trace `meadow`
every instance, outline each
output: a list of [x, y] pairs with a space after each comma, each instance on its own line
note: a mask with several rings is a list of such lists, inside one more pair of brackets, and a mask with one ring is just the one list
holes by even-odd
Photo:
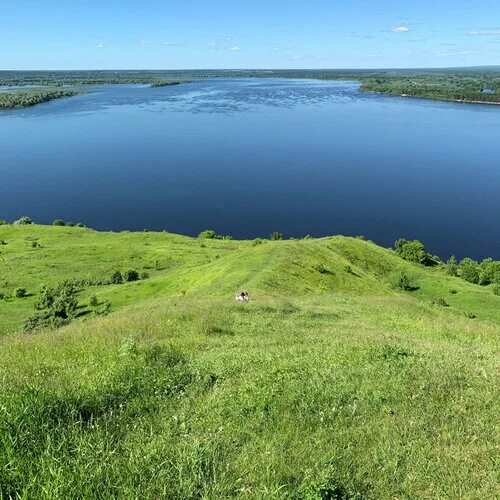
[[[0, 225], [0, 290], [26, 289], [26, 297], [0, 299], [0, 498], [345, 498], [494, 498], [498, 496], [498, 400], [498, 335], [500, 331], [500, 299], [490, 286], [479, 286], [448, 274], [442, 265], [428, 267], [403, 260], [394, 252], [359, 238], [338, 236], [320, 239], [235, 241], [228, 239], [191, 238], [167, 233], [98, 232], [77, 226]], [[70, 278], [90, 281], [132, 268], [150, 277], [127, 283], [78, 287], [79, 315], [67, 327], [24, 334], [23, 321], [32, 313], [41, 286]], [[111, 304], [110, 314], [96, 317], [89, 302], [92, 295]], [[235, 303], [234, 294], [247, 289], [252, 300], [247, 304]], [[413, 286], [405, 292], [396, 286], [402, 272]]]

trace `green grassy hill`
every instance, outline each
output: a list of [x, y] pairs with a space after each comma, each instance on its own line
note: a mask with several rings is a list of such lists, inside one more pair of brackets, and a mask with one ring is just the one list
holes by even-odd
[[[99, 233], [86, 228], [0, 225], [0, 293], [23, 287], [29, 296], [0, 301], [0, 498], [236, 498], [495, 498], [498, 493], [498, 335], [500, 331], [500, 299], [491, 290], [445, 274], [441, 266], [430, 268], [403, 261], [393, 252], [366, 241], [348, 237], [262, 242], [196, 239], [165, 233]], [[22, 322], [31, 315], [42, 284], [54, 284], [68, 278], [93, 281], [130, 268], [150, 274], [147, 279], [117, 285], [81, 286], [78, 293], [79, 317], [62, 329], [22, 334]], [[111, 301], [111, 314], [96, 318], [88, 301], [94, 293], [101, 302]], [[400, 272], [405, 272], [416, 290], [400, 293], [392, 286]], [[234, 295], [245, 288], [252, 296], [249, 304], [235, 303]]]

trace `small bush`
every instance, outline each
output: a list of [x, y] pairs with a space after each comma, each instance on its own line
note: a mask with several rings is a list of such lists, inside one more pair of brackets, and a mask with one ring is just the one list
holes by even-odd
[[123, 283], [123, 278], [121, 273], [118, 269], [111, 274], [110, 280], [110, 284], [119, 284]]
[[349, 274], [352, 274], [353, 272], [352, 267], [350, 265], [346, 265], [344, 268], [344, 271]]
[[22, 216], [22, 217], [15, 221], [14, 224], [17, 225], [28, 225], [33, 224], [33, 222], [31, 218], [27, 216]]
[[493, 293], [494, 294], [498, 296], [500, 296], [500, 284], [495, 284], [492, 289]]
[[263, 244], [263, 240], [260, 238], [255, 238], [252, 242], [252, 246], [255, 246]]
[[204, 230], [199, 234], [199, 238], [211, 239], [215, 239], [217, 236], [216, 232], [213, 230]]
[[141, 281], [142, 280], [147, 279], [149, 279], [150, 276], [148, 272], [142, 272], [140, 276]]
[[437, 305], [443, 307], [449, 307], [449, 305], [444, 299], [440, 298], [435, 298], [437, 299], [433, 299], [432, 302], [433, 305]]
[[318, 272], [322, 274], [328, 274], [329, 272], [329, 270], [321, 263], [317, 264], [312, 267]]
[[22, 298], [26, 297], [27, 293], [26, 289], [22, 287], [18, 287], [14, 289], [12, 293], [14, 297], [18, 298]]
[[305, 240], [312, 239], [312, 236], [308, 234], [306, 235], [305, 235], [303, 239]]
[[397, 279], [395, 286], [399, 289], [403, 291], [411, 291], [414, 287], [411, 285], [410, 280], [407, 274], [403, 272], [401, 272], [401, 273]]
[[83, 223], [79, 222], [76, 224], [76, 227], [82, 228], [86, 227], [85, 226]]
[[476, 315], [475, 314], [471, 312], [467, 312], [466, 315], [467, 318], [471, 319], [475, 319], [476, 317]]
[[449, 293], [453, 295], [458, 293], [459, 292], [455, 289], [451, 289], [450, 288]]
[[270, 235], [270, 239], [274, 241], [283, 240], [283, 234], [279, 232], [274, 232]]
[[89, 304], [92, 307], [97, 307], [99, 303], [96, 295], [94, 294], [90, 297]]
[[2, 219], [0, 219], [0, 226], [2, 225], [6, 225], [8, 224], [6, 220]]
[[139, 274], [136, 270], [130, 269], [123, 273], [123, 280], [126, 282], [131, 282], [139, 280]]
[[53, 221], [52, 225], [55, 226], [65, 226], [65, 222], [61, 219], [57, 219]]
[[0, 240], [0, 245], [6, 245], [7, 243], [5, 240], [1, 239]]
[[70, 221], [68, 221], [67, 223], [66, 221], [66, 226], [70, 227], [74, 227], [74, 223]]
[[108, 301], [105, 301], [101, 309], [96, 309], [94, 312], [96, 316], [102, 316], [106, 315], [110, 312], [111, 306], [111, 302], [107, 300]]
[[452, 255], [448, 260], [446, 264], [446, 270], [449, 275], [453, 276], [457, 276], [458, 274], [458, 261], [454, 255]]

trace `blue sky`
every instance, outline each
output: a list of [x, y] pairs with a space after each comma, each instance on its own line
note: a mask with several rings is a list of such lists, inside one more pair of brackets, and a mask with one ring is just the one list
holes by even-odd
[[328, 0], [232, 0], [134, 0], [70, 0], [12, 0], [3, 2], [0, 35], [0, 69], [179, 69], [202, 68], [371, 68], [394, 67], [439, 67], [485, 65], [500, 65], [500, 0], [348, 0], [342, 1]]

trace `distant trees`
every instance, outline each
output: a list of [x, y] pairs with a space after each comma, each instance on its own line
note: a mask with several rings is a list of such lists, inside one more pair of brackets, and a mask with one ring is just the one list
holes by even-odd
[[52, 225], [57, 226], [65, 226], [65, 222], [64, 221], [60, 219], [57, 219], [53, 221]]
[[209, 229], [201, 232], [198, 237], [204, 239], [216, 239], [233, 240], [232, 236], [228, 235], [221, 235], [217, 234], [214, 230]]
[[274, 232], [270, 235], [270, 239], [274, 241], [282, 240], [283, 238], [283, 234], [279, 232]]
[[64, 97], [76, 96], [80, 92], [73, 90], [33, 90], [32, 91], [0, 92], [0, 109], [11, 109], [28, 107], [52, 100]]

